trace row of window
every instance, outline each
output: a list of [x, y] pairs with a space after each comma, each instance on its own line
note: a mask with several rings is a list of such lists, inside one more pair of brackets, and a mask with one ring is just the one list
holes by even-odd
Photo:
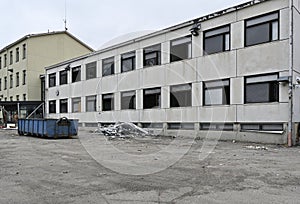
[[[20, 61], [20, 49], [18, 46], [15, 50], [15, 59], [14, 56], [14, 52], [13, 50], [9, 51], [9, 65], [12, 65], [14, 61], [14, 58], [16, 63]], [[8, 58], [7, 54], [4, 54], [3, 57], [3, 63], [2, 60], [2, 56], [0, 56], [0, 70], [3, 67], [7, 67], [8, 65]], [[22, 59], [26, 59], [26, 53], [27, 55], [26, 51], [27, 52], [26, 44], [23, 44], [22, 47]]]
[[[238, 125], [240, 125], [240, 131], [263, 131], [268, 132], [273, 131], [280, 132], [284, 130], [284, 125], [279, 123], [266, 123], [262, 124], [252, 123], [243, 123]], [[199, 126], [199, 130], [208, 131], [234, 131], [234, 124], [232, 123], [200, 123]], [[195, 127], [196, 123], [167, 123], [167, 129], [170, 130], [193, 130], [197, 129]], [[147, 123], [135, 123], [133, 124], [139, 125], [143, 128], [152, 129], [163, 129], [165, 124], [161, 123], [149, 123], [145, 122]], [[98, 127], [99, 123], [85, 123], [85, 127]], [[101, 123], [100, 125], [105, 127], [110, 125], [114, 125], [114, 123]], [[82, 123], [78, 125], [82, 127]]]
[[[279, 40], [279, 12], [275, 12], [269, 14], [249, 19], [245, 21], [245, 46], [249, 46]], [[215, 28], [204, 32], [203, 44], [204, 55], [227, 51], [231, 50], [230, 43], [231, 34], [230, 29], [230, 25]], [[174, 62], [192, 58], [192, 36], [187, 36], [170, 41], [170, 62]], [[143, 49], [143, 66], [148, 67], [162, 64], [161, 63], [161, 45], [157, 44]], [[121, 55], [121, 73], [131, 71], [136, 69], [136, 52], [132, 51]], [[102, 60], [102, 77], [115, 74], [115, 57], [111, 57]], [[86, 80], [98, 77], [97, 76], [97, 62], [93, 62], [85, 65], [86, 73]], [[71, 68], [72, 79], [72, 83], [81, 81], [81, 66]], [[60, 85], [67, 84], [68, 82], [68, 73], [69, 67], [59, 73]], [[56, 86], [56, 73], [54, 73], [49, 75], [49, 87]]]
[[[279, 89], [278, 74], [270, 74], [268, 75], [245, 77], [245, 103], [256, 103], [275, 102], [279, 102]], [[221, 80], [207, 82], [203, 82], [203, 102], [204, 106], [223, 105], [230, 105], [230, 79], [225, 79]], [[170, 87], [170, 107], [188, 107], [192, 106], [192, 84], [184, 84], [182, 85], [175, 85]], [[161, 108], [161, 88], [143, 89], [143, 109]], [[121, 110], [132, 109], [136, 109], [136, 91], [121, 92]], [[114, 110], [114, 93], [102, 94], [102, 111], [110, 111]], [[92, 112], [96, 111], [97, 97], [95, 96], [88, 96], [86, 99], [86, 112]], [[81, 112], [81, 98], [72, 98], [72, 113]], [[68, 113], [68, 99], [62, 99], [60, 102], [60, 113]], [[49, 102], [49, 113], [56, 113], [56, 100]]]
[[[8, 86], [8, 79], [9, 81], [9, 88], [13, 88], [14, 82], [14, 75], [12, 74], [8, 76], [3, 77], [3, 82], [2, 81], [2, 78], [0, 78], [0, 91], [2, 91], [2, 83], [3, 83], [3, 89], [3, 90], [7, 90]], [[18, 87], [20, 86], [20, 74], [18, 71], [15, 75], [15, 86]], [[23, 73], [22, 78], [22, 85], [26, 85], [26, 70], [23, 70], [22, 75]]]
[[[20, 101], [21, 100], [20, 95], [16, 95], [15, 100], [16, 101]], [[25, 101], [27, 100], [27, 95], [25, 94], [23, 94], [23, 96], [22, 100]], [[10, 96], [9, 100], [11, 101], [15, 101], [14, 100], [13, 96]], [[8, 101], [8, 98], [6, 97], [4, 97], [4, 101]], [[2, 101], [2, 97], [0, 97], [0, 101]]]

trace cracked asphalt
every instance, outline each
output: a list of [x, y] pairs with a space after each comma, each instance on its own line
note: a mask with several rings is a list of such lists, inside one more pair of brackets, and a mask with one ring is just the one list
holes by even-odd
[[[260, 144], [254, 144], [223, 142], [219, 142], [210, 154], [203, 160], [199, 159], [199, 155], [203, 149], [203, 141], [195, 140], [187, 153], [176, 162], [168, 167], [155, 173], [140, 175], [123, 174], [117, 171], [113, 171], [91, 155], [89, 150], [83, 145], [81, 137], [86, 139], [103, 151], [107, 151], [109, 146], [99, 140], [102, 136], [80, 131], [79, 136], [72, 139], [60, 139], [56, 140], [32, 137], [18, 136], [16, 131], [8, 131], [0, 130], [0, 204], [24, 204], [47, 203], [51, 204], [86, 203], [240, 203], [300, 203], [300, 147], [288, 148], [283, 146], [265, 145], [266, 149], [252, 149], [247, 147]], [[150, 154], [161, 150], [172, 143], [173, 138], [160, 138], [149, 137], [136, 139], [120, 139], [110, 140], [109, 144], [118, 149], [120, 153], [136, 155]], [[125, 162], [133, 164], [133, 161], [123, 161], [116, 159], [112, 156], [111, 160], [116, 163]], [[141, 168], [149, 169], [154, 163], [151, 162]], [[180, 145], [176, 148], [180, 151], [182, 147]], [[184, 141], [185, 137], [178, 139]], [[154, 159], [159, 161], [160, 157]]]

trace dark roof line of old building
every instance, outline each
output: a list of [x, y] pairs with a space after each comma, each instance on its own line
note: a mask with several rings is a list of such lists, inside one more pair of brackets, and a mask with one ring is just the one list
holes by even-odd
[[14, 46], [30, 38], [46, 36], [53, 35], [61, 34], [65, 34], [69, 36], [88, 49], [93, 52], [95, 51], [95, 50], [80, 40], [70, 33], [66, 31], [55, 31], [51, 32], [43, 33], [31, 34], [25, 35], [25, 36], [10, 44], [0, 50], [0, 53], [4, 52], [8, 50]]

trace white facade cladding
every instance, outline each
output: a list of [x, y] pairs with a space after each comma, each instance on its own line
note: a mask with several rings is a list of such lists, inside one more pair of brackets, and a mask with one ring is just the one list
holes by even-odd
[[[180, 134], [189, 135], [196, 133], [199, 137], [207, 137], [207, 131], [221, 133], [221, 139], [233, 139], [241, 141], [246, 141], [276, 143], [286, 143], [289, 120], [291, 111], [293, 111], [293, 129], [294, 141], [297, 130], [296, 125], [300, 120], [300, 88], [297, 84], [300, 78], [300, 40], [300, 26], [299, 1], [294, 0], [292, 10], [288, 0], [268, 0], [266, 1], [253, 1], [206, 16], [119, 44], [98, 51], [93, 53], [46, 68], [46, 111], [49, 117], [56, 118], [60, 117], [79, 118], [82, 127], [95, 127], [99, 124], [108, 124], [120, 121], [137, 123], [142, 126], [160, 130], [165, 134], [176, 134], [180, 128]], [[289, 89], [290, 69], [293, 69], [292, 84], [293, 109], [289, 109]], [[290, 51], [291, 30], [293, 30], [293, 52]], [[290, 29], [292, 24], [290, 14], [293, 9], [293, 29]], [[293, 66], [289, 61], [293, 57]], [[213, 133], [208, 136], [213, 138]]]

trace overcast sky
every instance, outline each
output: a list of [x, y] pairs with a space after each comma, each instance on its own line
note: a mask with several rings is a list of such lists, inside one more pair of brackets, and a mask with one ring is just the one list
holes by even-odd
[[64, 30], [65, 6], [65, 1], [67, 6], [67, 23], [68, 31], [93, 48], [97, 49], [107, 42], [117, 37], [128, 33], [147, 30], [159, 30], [183, 22], [248, 1], [248, 0], [53, 0], [1, 0], [1, 6], [0, 19], [2, 19], [0, 33], [0, 49], [28, 34], [41, 33], [52, 31], [59, 31]]

